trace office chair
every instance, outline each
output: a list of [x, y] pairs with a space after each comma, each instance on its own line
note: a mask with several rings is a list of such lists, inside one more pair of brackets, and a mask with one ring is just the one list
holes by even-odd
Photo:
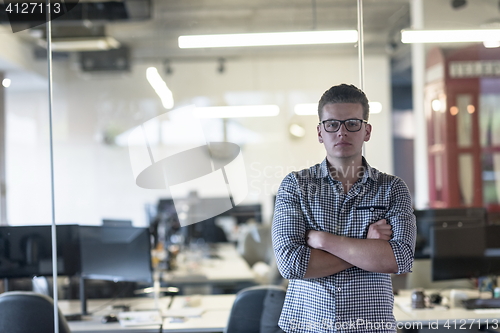
[[271, 226], [265, 225], [253, 225], [246, 233], [240, 241], [238, 245], [240, 253], [250, 266], [252, 266], [257, 262], [261, 261], [270, 264], [274, 258], [274, 253], [272, 248], [271, 233]]
[[[0, 294], [0, 332], [19, 333], [33, 332], [42, 333], [54, 333], [54, 323], [53, 300], [47, 296], [31, 292], [13, 291]], [[70, 333], [70, 330], [64, 317], [59, 310], [59, 333]]]
[[[274, 284], [279, 285], [283, 283], [283, 279], [279, 273], [272, 245], [271, 234], [271, 225], [254, 225], [248, 230], [239, 241], [238, 246], [238, 250], [242, 256], [252, 268], [256, 274], [256, 279], [257, 283], [263, 285]], [[259, 262], [259, 266], [255, 265]]]
[[284, 333], [278, 326], [278, 322], [283, 306], [286, 290], [282, 287], [270, 285], [268, 286], [256, 286], [243, 289], [238, 293], [231, 309], [228, 323], [224, 333]]

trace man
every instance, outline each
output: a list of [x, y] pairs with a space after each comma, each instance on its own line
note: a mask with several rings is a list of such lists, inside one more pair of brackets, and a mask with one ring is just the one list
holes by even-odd
[[362, 144], [370, 139], [372, 127], [368, 122], [369, 110], [368, 101], [364, 93], [353, 85], [342, 84], [331, 88], [322, 95], [318, 107], [320, 123], [317, 127], [318, 141], [324, 145], [327, 155], [323, 162], [301, 171], [291, 173], [285, 177], [277, 193], [272, 233], [273, 245], [279, 270], [283, 277], [290, 280], [279, 324], [285, 332], [396, 332], [396, 325], [393, 313], [393, 293], [390, 273], [402, 274], [411, 271], [414, 253], [416, 229], [411, 200], [406, 184], [399, 178], [381, 172], [370, 166], [362, 155]]

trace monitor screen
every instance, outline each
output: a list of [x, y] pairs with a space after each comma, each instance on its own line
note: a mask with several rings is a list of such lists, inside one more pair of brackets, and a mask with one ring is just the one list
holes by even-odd
[[444, 280], [464, 278], [474, 278], [492, 275], [500, 276], [500, 225], [465, 225], [460, 227], [434, 228], [432, 240], [433, 253], [432, 262], [432, 274], [433, 280]]
[[485, 231], [484, 226], [479, 225], [466, 225], [461, 227], [439, 227], [433, 228], [432, 239], [432, 279], [435, 281], [479, 277], [484, 275], [484, 263], [483, 259], [486, 248], [485, 241]]
[[118, 281], [152, 282], [151, 250], [150, 237], [148, 228], [139, 228], [127, 226], [114, 226], [110, 227], [102, 226], [80, 226], [80, 237], [82, 262], [82, 277], [88, 279], [94, 279]]
[[254, 204], [252, 205], [239, 205], [235, 206], [230, 210], [227, 213], [235, 218], [238, 224], [242, 224], [246, 223], [251, 220], [253, 220], [258, 223], [262, 223], [262, 209], [260, 204]]
[[485, 259], [484, 257], [485, 265], [485, 275], [491, 275], [500, 276], [500, 225], [489, 225], [485, 227], [486, 240]]
[[415, 252], [415, 258], [420, 259], [431, 258], [432, 253], [431, 240], [432, 228], [437, 227], [455, 227], [466, 224], [471, 225], [483, 224], [485, 220], [486, 214], [485, 208], [480, 207], [478, 208], [456, 208], [438, 209], [416, 210], [414, 213], [416, 217], [417, 233]]
[[[28, 278], [35, 276], [52, 276], [52, 248], [51, 225], [44, 225], [42, 226], [0, 226], [0, 278], [19, 278], [23, 277]], [[57, 243], [57, 265], [58, 275], [67, 276], [71, 276], [80, 273], [80, 249], [77, 225], [60, 225], [56, 227]]]

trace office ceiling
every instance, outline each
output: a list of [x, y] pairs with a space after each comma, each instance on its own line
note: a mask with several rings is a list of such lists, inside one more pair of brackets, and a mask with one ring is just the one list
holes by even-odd
[[[229, 48], [207, 49], [179, 49], [177, 40], [180, 35], [230, 33], [298, 31], [346, 29], [357, 29], [357, 1], [353, 0], [191, 0], [122, 0], [114, 3], [124, 3], [128, 13], [128, 19], [121, 18], [86, 20], [76, 16], [71, 20], [53, 22], [53, 36], [83, 35], [81, 31], [115, 37], [121, 44], [130, 47], [133, 61], [148, 61], [158, 59], [169, 59], [173, 61], [186, 61], [224, 57], [228, 58], [260, 55], [323, 54], [356, 53], [354, 45], [288, 46], [280, 47]], [[366, 52], [391, 52], [398, 45], [399, 33], [401, 29], [409, 26], [409, 0], [364, 0], [364, 27]], [[95, 6], [100, 3], [109, 5], [110, 1], [80, 0], [81, 5]], [[20, 33], [20, 37], [34, 42], [33, 29]]]
[[[292, 53], [311, 53], [348, 52], [353, 50], [353, 45], [342, 45], [283, 47], [271, 47], [182, 50], [178, 48], [177, 39], [180, 35], [259, 32], [303, 31], [314, 30], [357, 29], [357, 2], [353, 0], [249, 0], [153, 0], [152, 5], [152, 19], [146, 22], [109, 24], [107, 32], [123, 43], [132, 47], [135, 58], [153, 58], [164, 57], [168, 58], [238, 56], [268, 54], [284, 55]], [[409, 25], [409, 4], [407, 0], [364, 0], [365, 46], [382, 52], [398, 33], [400, 29]]]

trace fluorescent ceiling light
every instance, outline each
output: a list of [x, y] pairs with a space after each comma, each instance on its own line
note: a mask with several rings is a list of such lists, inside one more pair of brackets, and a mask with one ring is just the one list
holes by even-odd
[[370, 114], [376, 114], [381, 113], [382, 109], [382, 104], [379, 102], [369, 102], [369, 106]]
[[200, 118], [229, 118], [252, 117], [266, 117], [277, 116], [279, 113], [279, 107], [276, 105], [248, 105], [244, 106], [228, 106], [206, 107], [197, 107], [195, 111], [196, 116]]
[[500, 40], [496, 41], [484, 41], [483, 44], [485, 48], [495, 48], [500, 47]]
[[292, 135], [293, 136], [299, 138], [304, 137], [306, 133], [305, 129], [301, 126], [297, 124], [294, 123], [290, 125], [289, 130]]
[[403, 30], [401, 39], [403, 43], [445, 43], [468, 42], [487, 42], [500, 41], [500, 29], [478, 29], [476, 30]]
[[294, 113], [298, 115], [318, 115], [318, 103], [303, 103], [301, 104], [296, 104], [294, 108]]
[[[298, 115], [318, 115], [318, 103], [304, 103], [302, 104], [296, 104], [294, 108], [294, 113]], [[379, 102], [369, 102], [370, 112], [370, 114], [374, 114], [379, 113], [382, 111], [382, 104]]]
[[149, 67], [146, 72], [147, 79], [153, 88], [160, 98], [164, 107], [167, 109], [173, 108], [174, 104], [173, 94], [161, 77], [158, 72], [158, 70], [154, 67]]
[[225, 47], [262, 46], [297, 45], [323, 44], [346, 43], [356, 43], [358, 38], [358, 34], [356, 30], [343, 30], [339, 31], [317, 31], [295, 32], [260, 33], [238, 34], [199, 35], [185, 36], [179, 36], [178, 43], [180, 48], [202, 48]]
[[11, 80], [7, 78], [6, 78], [4, 79], [3, 79], [2, 83], [3, 87], [7, 88], [10, 87], [11, 83]]
[[[58, 51], [63, 52], [94, 51], [114, 49], [119, 47], [120, 43], [115, 39], [111, 37], [80, 37], [77, 38], [52, 39], [52, 51]], [[47, 46], [46, 40], [39, 40], [38, 44], [43, 47]]]

